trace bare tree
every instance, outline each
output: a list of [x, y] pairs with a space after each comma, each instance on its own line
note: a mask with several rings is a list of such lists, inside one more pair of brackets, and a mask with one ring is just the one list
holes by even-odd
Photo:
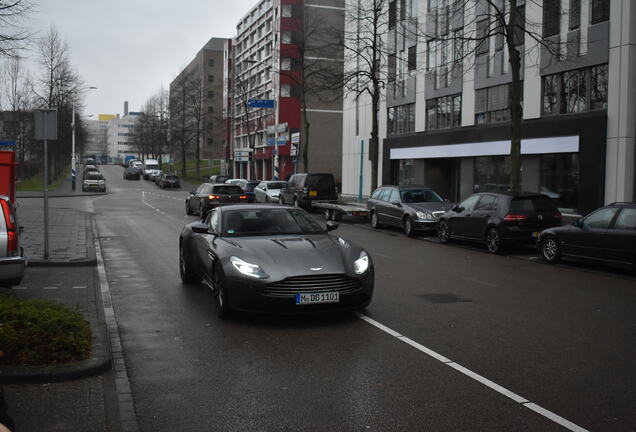
[[186, 176], [186, 164], [189, 140], [189, 133], [187, 116], [188, 106], [188, 86], [186, 77], [182, 77], [181, 79], [171, 85], [169, 99], [169, 108], [170, 114], [169, 118], [170, 132], [170, 143], [171, 149], [177, 145], [181, 156], [182, 166], [181, 174], [183, 178]]
[[[448, 46], [452, 46], [452, 53], [442, 53], [442, 58], [448, 60], [438, 68], [458, 70], [465, 74], [472, 71], [480, 54], [488, 58], [489, 41], [494, 37], [496, 46], [507, 52], [511, 78], [509, 98], [511, 150], [510, 157], [510, 188], [513, 193], [520, 193], [522, 188], [521, 168], [522, 164], [521, 149], [521, 132], [523, 91], [522, 87], [521, 72], [523, 57], [531, 50], [540, 50], [560, 60], [567, 47], [554, 38], [545, 38], [541, 24], [526, 18], [525, 5], [529, 4], [535, 8], [540, 8], [543, 16], [549, 18], [552, 23], [559, 23], [562, 13], [559, 0], [545, 1], [541, 5], [535, 2], [512, 0], [456, 0], [452, 2], [433, 1], [434, 6], [429, 12], [433, 17], [426, 25], [420, 24], [415, 32], [430, 41], [447, 42], [447, 45], [439, 45], [441, 50], [448, 50]], [[471, 32], [457, 31], [448, 31], [448, 27], [454, 19], [461, 19], [464, 23], [464, 28], [473, 28]], [[531, 44], [526, 45], [525, 40], [531, 40]], [[551, 24], [547, 21], [543, 26]]]
[[203, 74], [198, 64], [188, 76], [186, 86], [186, 95], [187, 99], [185, 108], [188, 119], [188, 128], [191, 142], [194, 144], [195, 152], [195, 163], [196, 177], [200, 179], [200, 170], [201, 142], [208, 117], [204, 104]]
[[345, 63], [341, 82], [346, 92], [353, 95], [357, 99], [366, 94], [371, 98], [371, 115], [372, 125], [369, 143], [369, 159], [371, 163], [371, 187], [373, 191], [377, 187], [379, 148], [379, 106], [382, 92], [386, 87], [389, 78], [386, 72], [388, 54], [385, 45], [389, 29], [389, 20], [387, 14], [389, 0], [359, 0], [347, 6], [345, 13], [345, 28], [343, 40]]
[[22, 27], [21, 23], [29, 16], [32, 11], [32, 6], [30, 1], [26, 0], [0, 0], [0, 57], [18, 57], [21, 50], [26, 48], [26, 44], [31, 36], [29, 32]]

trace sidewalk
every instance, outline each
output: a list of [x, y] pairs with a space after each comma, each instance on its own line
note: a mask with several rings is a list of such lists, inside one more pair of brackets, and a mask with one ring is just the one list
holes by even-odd
[[7, 295], [22, 299], [40, 299], [56, 301], [80, 312], [90, 323], [93, 339], [91, 355], [87, 360], [54, 366], [0, 366], [0, 383], [3, 383], [10, 413], [16, 422], [16, 431], [118, 431], [121, 427], [112, 366], [112, 355], [102, 301], [100, 280], [96, 267], [96, 258], [91, 214], [68, 208], [49, 207], [49, 260], [44, 260], [43, 210], [40, 200], [19, 198], [18, 220], [24, 228], [21, 244], [29, 261], [22, 284], [11, 289], [0, 289], [0, 295]]
[[[48, 195], [50, 198], [63, 197], [76, 197], [88, 196], [103, 195], [106, 193], [100, 192], [82, 192], [82, 179], [81, 174], [76, 177], [76, 190], [72, 191], [72, 183], [70, 177], [66, 178], [55, 191], [49, 191]], [[42, 198], [44, 195], [43, 191], [17, 191], [16, 196], [18, 199], [23, 198]], [[107, 194], [108, 192], [108, 179], [107, 181]]]

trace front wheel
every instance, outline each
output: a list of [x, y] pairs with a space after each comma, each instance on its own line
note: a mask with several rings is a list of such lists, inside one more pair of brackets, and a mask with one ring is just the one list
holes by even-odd
[[285, 203], [283, 195], [281, 194], [279, 198], [279, 202], [281, 205], [285, 205]]
[[381, 224], [379, 222], [377, 214], [375, 211], [372, 211], [371, 214], [371, 226], [375, 229], [380, 228]]
[[449, 228], [447, 222], [443, 221], [440, 221], [439, 223], [437, 232], [440, 243], [447, 243], [450, 239]]
[[227, 288], [225, 287], [223, 275], [218, 265], [217, 265], [214, 272], [214, 292], [216, 300], [216, 311], [218, 318], [225, 319], [229, 318], [230, 310], [228, 304]]
[[557, 263], [560, 259], [560, 247], [555, 237], [549, 236], [542, 239], [540, 245], [540, 255], [543, 261], [548, 263], [553, 264]]
[[183, 283], [190, 284], [199, 282], [200, 278], [194, 273], [190, 267], [184, 254], [183, 248], [180, 245], [179, 250], [179, 265], [180, 277]]
[[198, 213], [199, 211], [199, 216], [203, 217], [204, 213], [204, 208], [202, 203], [200, 203], [199, 206]]
[[185, 210], [187, 215], [192, 215], [192, 211], [189, 205], [189, 203], [187, 200], [185, 203]]
[[502, 246], [502, 241], [499, 233], [496, 228], [490, 228], [486, 235], [486, 244], [487, 248], [490, 253], [497, 254], [501, 252]]
[[403, 221], [403, 228], [404, 232], [407, 237], [413, 237], [415, 232], [410, 216], [405, 216], [405, 217]]

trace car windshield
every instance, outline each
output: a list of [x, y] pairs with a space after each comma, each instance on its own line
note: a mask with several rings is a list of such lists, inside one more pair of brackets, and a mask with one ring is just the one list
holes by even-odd
[[160, 170], [159, 165], [146, 165], [146, 170]]
[[443, 199], [435, 192], [431, 190], [423, 189], [410, 189], [408, 190], [402, 190], [401, 193], [402, 202], [407, 203], [439, 202], [443, 202]]
[[218, 185], [213, 187], [213, 193], [218, 194], [242, 194], [243, 190], [238, 186], [230, 185]]
[[305, 211], [297, 209], [282, 209], [248, 209], [224, 211], [222, 218], [222, 235], [227, 236], [247, 236], [309, 234], [317, 234], [324, 233], [323, 228], [308, 214]]
[[284, 182], [273, 182], [267, 184], [267, 188], [268, 190], [272, 190], [281, 189], [285, 187], [286, 183]]
[[175, 175], [166, 175], [165, 178], [171, 180], [176, 180], [177, 178], [177, 176]]

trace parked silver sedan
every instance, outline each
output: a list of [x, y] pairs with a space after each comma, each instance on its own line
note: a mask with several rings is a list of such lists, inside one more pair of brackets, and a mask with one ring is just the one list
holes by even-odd
[[280, 195], [281, 189], [286, 186], [286, 182], [282, 181], [262, 181], [254, 188], [255, 200], [258, 203], [278, 203]]

